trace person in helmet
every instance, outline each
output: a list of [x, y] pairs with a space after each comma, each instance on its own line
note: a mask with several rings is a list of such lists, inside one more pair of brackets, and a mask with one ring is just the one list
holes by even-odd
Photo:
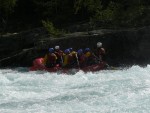
[[70, 53], [73, 52], [73, 48], [68, 48], [70, 51]]
[[91, 51], [90, 48], [85, 48], [84, 52], [85, 56], [85, 60], [87, 61], [85, 61], [87, 66], [97, 63], [95, 61], [95, 57]]
[[105, 61], [105, 54], [106, 56], [105, 50], [102, 46], [102, 43], [100, 42], [97, 43], [97, 48], [95, 54], [98, 58], [100, 61]]
[[71, 58], [72, 57], [70, 53], [70, 51], [71, 50], [67, 49], [64, 51], [63, 60], [63, 67], [68, 68], [70, 68], [70, 64]]
[[56, 65], [57, 56], [54, 54], [54, 49], [53, 48], [49, 48], [49, 50], [48, 54], [46, 54], [44, 58], [44, 62], [45, 66], [51, 68], [51, 67], [55, 67]]
[[59, 49], [61, 48], [59, 46], [55, 46], [55, 52], [54, 52], [57, 57], [56, 64], [59, 64], [61, 67], [63, 63], [63, 51]]
[[79, 49], [77, 52], [77, 55], [80, 67], [82, 68], [86, 66], [85, 61], [85, 56], [83, 52], [83, 49]]
[[90, 48], [85, 48], [85, 52], [84, 50], [85, 55], [87, 58], [91, 56], [92, 54]]
[[80, 64], [79, 63], [77, 56], [77, 52], [72, 49], [74, 48], [69, 48], [71, 57], [70, 56], [70, 61], [71, 67], [76, 67]]

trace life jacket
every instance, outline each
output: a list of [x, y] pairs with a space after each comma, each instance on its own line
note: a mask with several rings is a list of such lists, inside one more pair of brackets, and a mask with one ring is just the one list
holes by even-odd
[[57, 51], [55, 51], [55, 55], [57, 56], [57, 61], [56, 62], [57, 64], [61, 64], [62, 66], [63, 61], [62, 57], [63, 59], [63, 53], [64, 55], [63, 51], [59, 50]]
[[70, 64], [71, 58], [72, 57], [71, 54], [64, 54], [63, 57], [63, 66], [66, 66]]
[[78, 59], [81, 67], [85, 66], [85, 60], [86, 58], [84, 54], [80, 55], [78, 55]]
[[101, 61], [105, 60], [105, 54], [106, 56], [105, 49], [103, 48], [98, 48], [96, 54], [97, 56], [100, 60]]
[[101, 55], [105, 55], [105, 49], [103, 48], [98, 48], [97, 50], [97, 54], [98, 56]]
[[94, 64], [95, 64], [95, 56], [90, 52], [86, 52], [85, 55], [85, 62], [87, 66]]
[[85, 55], [86, 58], [88, 58], [92, 56], [92, 53], [90, 52], [86, 52]]
[[75, 51], [73, 51], [69, 54], [71, 54], [70, 57], [70, 63], [71, 67], [75, 67], [79, 65], [77, 54], [77, 52]]
[[48, 59], [50, 63], [56, 63], [57, 57], [54, 53], [50, 53], [52, 54], [48, 54]]
[[76, 62], [77, 64], [77, 52], [73, 51], [70, 53], [70, 62], [73, 66]]
[[56, 63], [57, 57], [54, 53], [49, 54], [51, 53], [49, 53], [45, 55], [44, 60], [44, 62], [45, 66], [48, 62], [48, 64], [52, 64]]
[[76, 57], [77, 53], [76, 51], [72, 51], [70, 54], [74, 57]]
[[55, 51], [55, 55], [56, 55], [58, 59], [62, 57], [63, 55], [63, 51], [59, 50], [57, 51]]

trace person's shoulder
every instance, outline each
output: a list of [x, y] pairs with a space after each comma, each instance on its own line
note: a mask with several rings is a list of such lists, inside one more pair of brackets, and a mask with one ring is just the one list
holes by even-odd
[[85, 55], [91, 54], [90, 53], [90, 52], [86, 52]]
[[101, 50], [105, 50], [105, 48], [101, 48]]
[[103, 48], [101, 48], [101, 51], [104, 55], [105, 53], [105, 49]]
[[72, 56], [72, 53], [69, 53], [68, 56]]
[[50, 55], [55, 56], [56, 56], [56, 53], [53, 53]]
[[55, 55], [59, 53], [57, 52], [56, 50], [54, 53]]
[[71, 53], [72, 55], [76, 55], [78, 53], [76, 51], [72, 51]]
[[63, 51], [61, 50], [58, 51], [61, 53], [63, 53]]

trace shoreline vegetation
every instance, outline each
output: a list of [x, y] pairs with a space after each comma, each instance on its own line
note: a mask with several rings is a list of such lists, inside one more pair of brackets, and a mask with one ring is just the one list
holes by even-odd
[[[58, 46], [59, 44], [62, 49], [68, 47], [79, 48], [83, 48], [87, 47], [94, 48], [97, 42], [101, 41], [106, 49], [107, 52], [108, 62], [113, 65], [127, 64], [131, 65], [138, 64], [145, 64], [150, 63], [150, 47], [149, 49], [150, 41], [150, 1], [144, 0], [103, 0], [42, 0], [0, 0], [0, 63], [0, 67], [11, 66], [31, 66], [34, 59], [38, 57], [43, 56], [47, 51], [47, 47], [54, 47], [56, 43]], [[77, 44], [73, 42], [79, 42]]]
[[65, 32], [73, 32], [69, 29], [71, 25], [72, 26], [78, 25], [79, 28], [78, 31], [82, 29], [80, 29], [80, 25], [82, 25], [87, 24], [85, 29], [84, 30], [88, 31], [101, 28], [107, 29], [132, 28], [145, 26], [149, 26], [150, 24], [150, 1], [144, 0], [123, 0], [119, 1], [115, 0], [62, 0], [64, 1], [58, 0], [42, 0], [44, 1], [38, 0], [0, 0], [0, 24], [1, 22], [0, 33], [3, 34], [8, 33], [19, 32], [29, 30], [34, 28], [43, 27], [43, 26], [48, 30], [50, 34], [57, 36], [58, 36]]

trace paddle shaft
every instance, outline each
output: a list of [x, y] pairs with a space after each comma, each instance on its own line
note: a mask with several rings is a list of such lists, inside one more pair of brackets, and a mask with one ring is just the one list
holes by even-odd
[[77, 54], [75, 55], [76, 57], [78, 66], [80, 67], [79, 59], [78, 58]]

